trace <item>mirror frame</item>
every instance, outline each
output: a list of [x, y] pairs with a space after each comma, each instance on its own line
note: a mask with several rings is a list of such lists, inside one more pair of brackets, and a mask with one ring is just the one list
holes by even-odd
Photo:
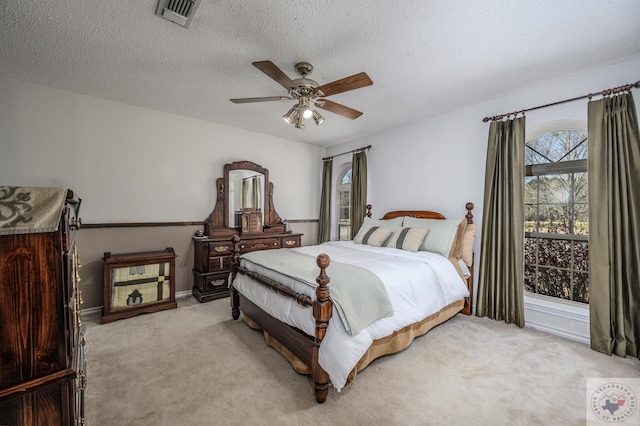
[[264, 175], [264, 192], [263, 229], [269, 228], [278, 225], [283, 225], [282, 220], [275, 210], [273, 203], [273, 185], [269, 180], [269, 170], [259, 165], [249, 161], [240, 161], [226, 164], [225, 163], [223, 177], [216, 180], [216, 191], [217, 195], [215, 208], [209, 216], [204, 222], [205, 226], [205, 234], [211, 236], [222, 235], [237, 234], [238, 230], [233, 226], [229, 222], [230, 195], [228, 189], [230, 172], [234, 170], [250, 170]]

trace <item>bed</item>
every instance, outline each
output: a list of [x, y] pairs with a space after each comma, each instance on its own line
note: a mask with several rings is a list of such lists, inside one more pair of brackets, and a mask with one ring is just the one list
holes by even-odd
[[[284, 356], [298, 373], [312, 376], [317, 403], [323, 403], [328, 395], [330, 384], [338, 391], [353, 381], [356, 375], [378, 357], [406, 349], [414, 339], [459, 313], [470, 314], [473, 294], [473, 241], [475, 234], [471, 203], [467, 203], [464, 220], [448, 220], [441, 214], [433, 211], [401, 210], [387, 213], [379, 221], [368, 217], [353, 241], [338, 241], [292, 249], [278, 249], [240, 255], [237, 235], [232, 238], [234, 249], [230, 291], [232, 316], [236, 321], [240, 316], [252, 328], [263, 331], [267, 344]], [[376, 292], [381, 284], [388, 298]]]

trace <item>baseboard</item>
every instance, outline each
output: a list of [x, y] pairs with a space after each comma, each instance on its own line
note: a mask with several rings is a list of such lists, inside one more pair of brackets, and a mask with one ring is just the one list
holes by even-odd
[[525, 326], [544, 332], [584, 343], [588, 345], [590, 344], [590, 340], [589, 336], [585, 336], [581, 334], [573, 333], [566, 330], [554, 327], [547, 326], [533, 322], [534, 321], [527, 321]]
[[102, 313], [103, 306], [101, 305], [99, 306], [90, 308], [82, 309], [81, 311], [81, 315], [83, 316], [87, 316], [98, 313]]
[[[573, 331], [568, 327], [564, 327], [564, 325], [577, 325], [589, 330], [589, 312], [588, 307], [579, 306], [561, 301], [549, 301], [545, 299], [539, 299], [535, 297], [526, 296], [524, 306], [525, 310], [526, 326], [545, 332], [587, 344], [590, 344], [590, 335]], [[550, 319], [544, 323], [531, 318], [531, 314], [527, 319], [526, 311], [538, 313], [545, 316]]]
[[176, 299], [179, 298], [190, 296], [192, 295], [192, 290], [187, 290], [183, 291], [177, 292], [175, 294]]
[[[81, 315], [86, 316], [84, 315], [88, 316], [97, 313], [102, 313], [103, 306], [101, 304], [100, 306], [88, 308], [81, 310]], [[189, 290], [185, 290], [185, 291], [176, 292], [175, 297], [176, 299], [184, 297], [191, 296], [193, 291]]]

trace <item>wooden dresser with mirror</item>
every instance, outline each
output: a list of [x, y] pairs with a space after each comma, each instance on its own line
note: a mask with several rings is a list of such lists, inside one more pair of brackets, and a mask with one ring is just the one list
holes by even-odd
[[204, 222], [204, 233], [194, 235], [194, 284], [192, 293], [200, 302], [204, 302], [229, 296], [229, 279], [231, 268], [233, 249], [231, 239], [235, 234], [240, 237], [239, 248], [241, 254], [258, 250], [300, 247], [302, 234], [287, 232], [286, 227], [274, 208], [273, 199], [273, 185], [269, 180], [268, 169], [248, 161], [240, 161], [224, 165], [224, 176], [216, 180], [216, 204], [214, 209]]

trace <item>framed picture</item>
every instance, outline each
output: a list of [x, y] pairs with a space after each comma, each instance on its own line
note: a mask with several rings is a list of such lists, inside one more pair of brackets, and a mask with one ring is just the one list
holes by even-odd
[[119, 254], [114, 255], [106, 251], [102, 260], [104, 275], [104, 303], [102, 319], [103, 324], [119, 319], [131, 317], [143, 313], [149, 313], [178, 307], [175, 298], [175, 254], [173, 248], [166, 248], [165, 250], [159, 251]]

